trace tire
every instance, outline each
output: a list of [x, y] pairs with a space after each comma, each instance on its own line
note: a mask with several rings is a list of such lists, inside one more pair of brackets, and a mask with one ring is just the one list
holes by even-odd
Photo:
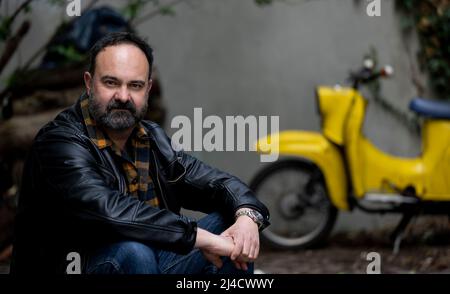
[[[330, 234], [337, 217], [337, 210], [330, 201], [322, 173], [314, 164], [302, 159], [290, 159], [274, 163], [260, 171], [250, 183], [250, 187], [256, 194], [257, 198], [267, 206], [271, 215], [271, 225], [261, 232], [262, 242], [274, 248], [281, 249], [299, 249], [315, 247], [322, 244]], [[317, 219], [317, 223], [310, 223], [310, 217]]]

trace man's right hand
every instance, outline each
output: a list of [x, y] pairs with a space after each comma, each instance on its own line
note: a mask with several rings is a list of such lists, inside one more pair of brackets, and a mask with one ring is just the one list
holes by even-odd
[[223, 264], [220, 256], [230, 256], [234, 248], [234, 243], [231, 237], [216, 235], [198, 227], [195, 248], [199, 248], [202, 252], [207, 260], [214, 264], [217, 268], [221, 268]]

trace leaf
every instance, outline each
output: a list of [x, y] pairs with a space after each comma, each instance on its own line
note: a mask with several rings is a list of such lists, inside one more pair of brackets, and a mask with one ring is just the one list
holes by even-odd
[[72, 45], [66, 46], [62, 45], [58, 45], [51, 48], [50, 50], [58, 53], [66, 58], [66, 61], [71, 62], [79, 62], [84, 60], [85, 56], [85, 55], [78, 52]]
[[175, 15], [175, 11], [173, 7], [169, 6], [164, 6], [159, 9], [159, 11], [162, 15], [173, 16]]
[[409, 30], [413, 28], [415, 24], [415, 22], [414, 18], [410, 15], [401, 15], [400, 18], [400, 25], [402, 30]]
[[257, 5], [262, 6], [269, 5], [273, 3], [273, 0], [254, 0]]
[[4, 17], [0, 16], [0, 41], [4, 41], [10, 36], [11, 32], [11, 19], [8, 15], [8, 17]]
[[29, 4], [25, 6], [24, 9], [24, 13], [26, 14], [30, 13], [32, 9], [30, 4]]
[[18, 83], [21, 79], [23, 76], [23, 71], [22, 73], [19, 69], [15, 69], [6, 79], [6, 83], [5, 83], [8, 88], [13, 87], [18, 84]]
[[52, 5], [65, 6], [67, 3], [67, 1], [65, 0], [48, 0], [48, 2]]
[[[406, 17], [416, 20], [414, 24], [418, 33], [421, 47], [419, 59], [421, 65], [425, 65], [425, 69], [429, 72], [431, 85], [435, 93], [442, 98], [450, 97], [450, 85], [448, 82], [450, 79], [450, 4], [448, 0], [435, 0], [431, 1], [413, 0], [395, 0], [396, 7], [406, 14]], [[408, 26], [408, 21], [401, 19], [402, 26]]]
[[[134, 1], [129, 1], [127, 5], [124, 6], [121, 10], [122, 14], [126, 19], [131, 20], [135, 18], [137, 16], [138, 12], [142, 10], [142, 8], [150, 1], [143, 0], [132, 0]], [[151, 2], [155, 3], [155, 1], [151, 1]]]

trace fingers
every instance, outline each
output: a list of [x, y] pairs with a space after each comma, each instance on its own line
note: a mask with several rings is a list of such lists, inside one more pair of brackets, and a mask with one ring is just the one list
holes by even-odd
[[246, 271], [248, 270], [248, 266], [246, 262], [234, 261], [233, 262], [234, 264], [237, 269]]
[[250, 253], [252, 249], [252, 245], [253, 245], [251, 240], [244, 240], [243, 248], [242, 251], [241, 255], [247, 260], [249, 259]]
[[242, 262], [244, 263], [241, 263], [241, 269], [245, 271], [249, 270], [248, 269], [247, 263], [246, 262]]
[[218, 254], [218, 255], [223, 256], [231, 256], [235, 246], [233, 239], [231, 236], [220, 236], [224, 239], [222, 239], [220, 245], [223, 247], [222, 252], [223, 250], [222, 254]]
[[241, 263], [237, 261], [233, 261], [233, 263], [237, 269], [241, 270], [242, 269], [240, 264]]
[[253, 238], [249, 237], [251, 238], [244, 238], [236, 240], [235, 239], [235, 244], [232, 255], [233, 254], [240, 250], [235, 259], [233, 259], [234, 255], [231, 256], [232, 260], [241, 259], [239, 260], [250, 261], [254, 261], [257, 257], [259, 254], [259, 239], [257, 238]]
[[248, 257], [249, 261], [254, 261], [255, 257], [254, 259], [254, 255], [256, 250], [256, 245], [253, 245], [250, 249]]
[[252, 259], [255, 260], [258, 258], [259, 254], [260, 247], [259, 240], [258, 241], [254, 249], [253, 255]]
[[206, 259], [216, 266], [217, 268], [221, 268], [223, 265], [223, 263], [220, 257], [220, 256], [211, 253], [205, 252], [203, 252], [204, 255]]
[[240, 236], [236, 236], [234, 240], [235, 243], [234, 246], [232, 253], [230, 257], [233, 261], [237, 259], [241, 254], [242, 250], [243, 250], [244, 242], [243, 238]]
[[249, 255], [249, 259], [253, 261], [256, 260], [259, 254], [259, 240], [254, 240], [254, 241], [251, 246], [250, 254]]
[[220, 269], [223, 265], [223, 263], [220, 257], [219, 256], [215, 256], [211, 259], [213, 260], [210, 260], [216, 267]]
[[222, 233], [223, 236], [230, 236], [234, 244], [232, 251], [230, 256], [231, 260], [240, 262], [240, 267], [243, 268], [242, 262], [254, 261], [258, 257], [259, 253], [259, 233], [256, 225], [251, 219], [244, 217], [237, 219], [235, 224]]

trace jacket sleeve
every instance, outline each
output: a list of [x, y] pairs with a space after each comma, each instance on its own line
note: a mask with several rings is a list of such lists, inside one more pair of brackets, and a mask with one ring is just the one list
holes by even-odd
[[239, 208], [246, 207], [254, 209], [261, 213], [265, 219], [264, 227], [269, 226], [269, 212], [265, 205], [258, 200], [248, 186], [236, 177], [212, 167], [189, 155], [182, 151], [177, 152], [177, 158], [186, 169], [186, 173], [184, 179], [184, 183], [194, 189], [195, 197], [190, 198], [182, 202], [182, 206], [189, 209], [195, 209], [200, 207], [202, 211], [209, 212], [212, 210], [218, 210], [224, 212], [228, 217], [232, 217]]
[[108, 177], [113, 177], [103, 171], [95, 159], [91, 150], [91, 146], [83, 140], [87, 139], [75, 135], [69, 136], [65, 134], [53, 134], [45, 136], [45, 140], [37, 140], [31, 154], [36, 159], [41, 177], [46, 183], [45, 187], [49, 190], [49, 194], [56, 195], [55, 201], [62, 203], [65, 216], [79, 222], [101, 228], [117, 237], [136, 240], [146, 244], [183, 254], [191, 251], [195, 243], [197, 226], [195, 222], [164, 209], [157, 209], [126, 194], [122, 194], [108, 185]]

